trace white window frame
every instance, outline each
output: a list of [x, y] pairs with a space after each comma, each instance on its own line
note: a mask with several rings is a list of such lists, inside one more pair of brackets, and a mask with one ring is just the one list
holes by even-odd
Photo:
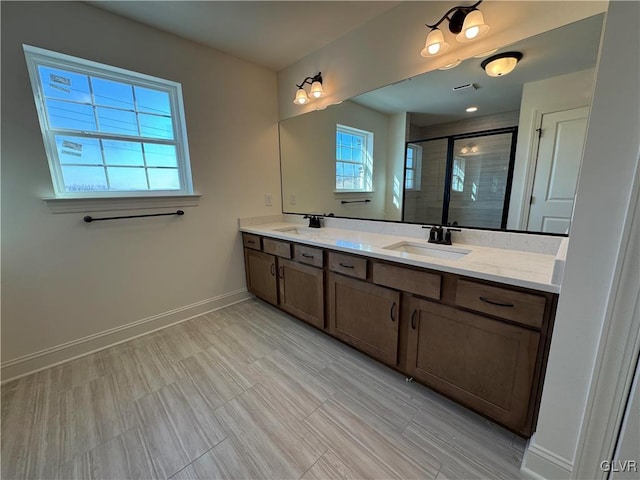
[[[341, 189], [336, 186], [335, 193], [373, 193], [373, 175], [374, 161], [373, 152], [374, 134], [371, 132], [340, 124], [336, 124], [336, 146], [337, 144], [337, 134], [341, 132], [362, 137], [363, 139], [363, 162], [343, 160], [336, 157], [335, 162], [335, 177], [337, 180], [337, 162], [348, 163], [362, 166], [364, 170], [364, 180], [362, 189]], [[369, 160], [370, 168], [368, 168], [367, 159]], [[369, 188], [366, 187], [369, 183]]]
[[407, 176], [405, 172], [405, 185], [404, 186], [406, 191], [421, 191], [421, 178], [422, 156], [422, 146], [415, 144], [411, 144], [407, 144], [407, 153], [410, 149], [414, 152], [413, 155], [414, 164], [413, 168], [409, 168], [406, 161], [405, 164], [405, 171], [412, 170], [414, 173], [414, 182], [412, 187], [408, 188], [406, 184], [407, 182]]
[[[28, 70], [50, 170], [56, 199], [90, 199], [103, 198], [114, 199], [118, 198], [177, 197], [193, 196], [193, 189], [181, 84], [176, 82], [155, 77], [27, 45], [23, 45]], [[49, 126], [44, 96], [38, 70], [40, 65], [67, 70], [83, 75], [88, 75], [141, 87], [162, 91], [169, 94], [174, 139], [164, 139], [99, 132], [87, 132], [69, 129], [54, 129]], [[55, 135], [66, 135], [78, 137], [99, 138], [135, 142], [155, 143], [175, 146], [178, 166], [178, 173], [180, 181], [180, 189], [166, 190], [118, 190], [66, 192], [55, 140]]]

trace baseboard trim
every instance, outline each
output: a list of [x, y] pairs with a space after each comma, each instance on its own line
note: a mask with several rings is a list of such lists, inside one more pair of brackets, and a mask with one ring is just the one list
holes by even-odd
[[4, 362], [0, 366], [0, 376], [2, 384], [36, 372], [95, 352], [132, 339], [188, 320], [197, 316], [223, 308], [246, 300], [253, 297], [245, 288], [234, 291], [155, 315], [124, 325], [87, 336]]
[[532, 480], [557, 479], [570, 479], [573, 471], [573, 463], [547, 449], [536, 444], [533, 438], [525, 453], [522, 464], [521, 471], [524, 477]]

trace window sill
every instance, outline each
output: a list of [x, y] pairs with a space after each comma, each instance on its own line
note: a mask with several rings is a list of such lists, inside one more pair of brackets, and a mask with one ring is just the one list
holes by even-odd
[[155, 208], [188, 207], [198, 206], [201, 197], [198, 193], [191, 195], [180, 195], [121, 197], [68, 198], [44, 198], [43, 200], [49, 209], [51, 213], [69, 213], [88, 212], [141, 209]]

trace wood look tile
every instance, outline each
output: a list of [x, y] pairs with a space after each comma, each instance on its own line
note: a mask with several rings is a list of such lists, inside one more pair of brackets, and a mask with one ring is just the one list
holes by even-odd
[[236, 437], [239, 445], [252, 464], [256, 465], [264, 478], [299, 478], [326, 450], [326, 446], [320, 442], [280, 403], [273, 401], [273, 395], [258, 383], [218, 409], [216, 413], [228, 433]]
[[421, 478], [434, 479], [440, 468], [440, 463], [427, 458], [422, 458], [412, 455], [413, 451], [404, 451], [391, 440], [354, 415], [348, 410], [333, 400], [329, 400], [304, 420], [313, 434], [332, 449], [342, 462], [356, 472], [358, 477], [367, 478]]
[[341, 460], [336, 454], [329, 450], [300, 478], [303, 480], [325, 480], [329, 479], [354, 480], [361, 478], [358, 474]]
[[148, 448], [138, 428], [133, 428], [64, 464], [59, 468], [58, 475], [59, 480], [70, 479], [139, 479], [160, 478], [154, 467]]
[[1, 476], [8, 479], [122, 479], [126, 478], [223, 479], [417, 478], [434, 479], [484, 478], [517, 479], [525, 443], [515, 435], [418, 384], [405, 382], [404, 376], [261, 301], [250, 300], [5, 384], [1, 392]]
[[142, 436], [149, 450], [154, 467], [160, 476], [166, 478], [172, 476], [225, 438], [225, 434], [210, 407], [189, 378], [185, 377], [177, 382], [161, 389], [137, 401], [136, 406], [140, 420]]

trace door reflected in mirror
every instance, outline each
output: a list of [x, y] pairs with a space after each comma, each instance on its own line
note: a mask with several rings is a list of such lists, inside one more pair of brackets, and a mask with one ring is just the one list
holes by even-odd
[[283, 213], [331, 213], [339, 217], [396, 221], [425, 224], [454, 224], [464, 227], [566, 234], [569, 229], [585, 134], [603, 18], [600, 14], [518, 42], [497, 51], [516, 50], [524, 55], [517, 68], [506, 77], [488, 77], [480, 66], [483, 58], [469, 58], [452, 70], [429, 72], [355, 97], [321, 111], [311, 112], [279, 122], [280, 138]]

